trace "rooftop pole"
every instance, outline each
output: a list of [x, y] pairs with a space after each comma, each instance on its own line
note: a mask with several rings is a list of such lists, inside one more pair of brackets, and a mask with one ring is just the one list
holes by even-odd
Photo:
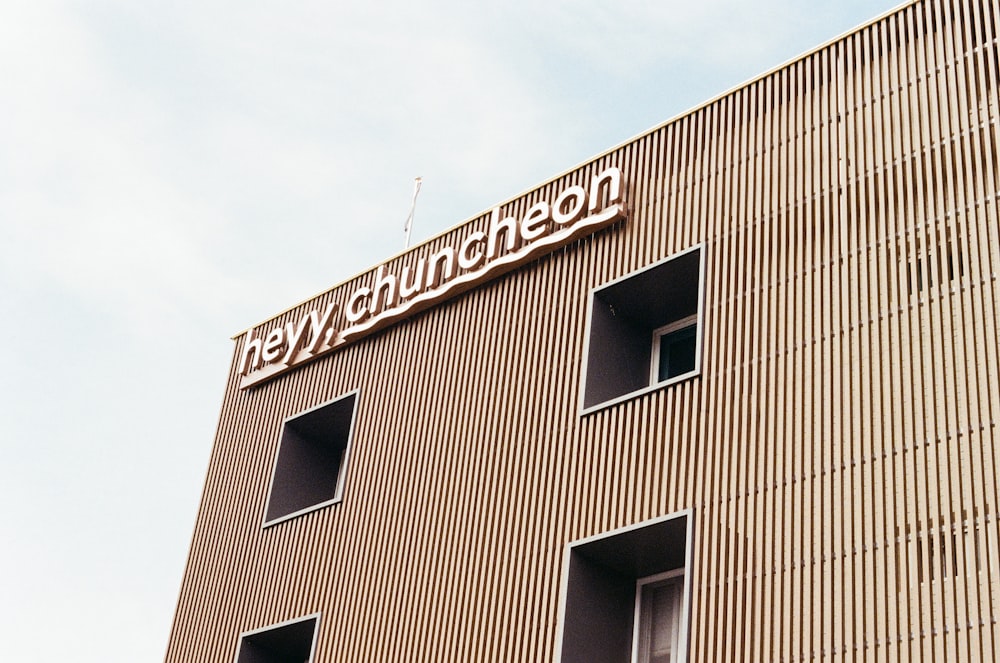
[[418, 176], [415, 179], [413, 196], [409, 213], [404, 227], [405, 237], [405, 241], [404, 250], [409, 248], [410, 242], [410, 236], [414, 215], [417, 196], [421, 187], [422, 178]]

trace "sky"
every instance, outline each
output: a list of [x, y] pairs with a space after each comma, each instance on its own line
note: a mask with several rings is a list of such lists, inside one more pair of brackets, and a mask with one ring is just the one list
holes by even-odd
[[898, 0], [608, 1], [406, 2], [106, 1], [0, 0], [0, 347], [6, 356], [0, 367], [0, 661], [124, 662], [163, 661], [231, 357], [233, 335], [400, 252], [416, 175], [423, 178], [412, 232], [413, 244], [432, 237], [898, 5]]

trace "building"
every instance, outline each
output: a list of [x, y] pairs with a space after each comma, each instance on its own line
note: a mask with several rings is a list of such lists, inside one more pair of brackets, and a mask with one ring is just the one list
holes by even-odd
[[994, 661], [1000, 657], [1000, 556], [998, 533], [1000, 263], [997, 0], [916, 0], [239, 335], [166, 657], [169, 662], [214, 661]]

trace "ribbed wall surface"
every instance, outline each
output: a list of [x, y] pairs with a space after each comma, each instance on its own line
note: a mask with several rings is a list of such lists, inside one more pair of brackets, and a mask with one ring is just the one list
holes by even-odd
[[[694, 511], [690, 661], [993, 661], [1000, 655], [1000, 540], [997, 517], [1000, 393], [998, 342], [998, 6], [997, 0], [923, 0], [627, 144], [505, 206], [513, 216], [610, 165], [620, 166], [628, 182], [629, 219], [250, 391], [240, 391], [236, 352], [166, 658], [169, 662], [232, 661], [240, 632], [321, 612], [317, 661], [552, 661], [555, 651], [563, 557], [567, 542], [690, 507]], [[700, 376], [581, 417], [579, 407], [589, 290], [700, 242], [706, 263], [703, 370]], [[264, 530], [262, 518], [282, 422], [287, 417], [355, 389], [359, 390], [356, 428], [343, 502]], [[487, 225], [485, 215], [391, 262], [392, 272]], [[277, 319], [283, 324], [374, 281], [374, 270]]]

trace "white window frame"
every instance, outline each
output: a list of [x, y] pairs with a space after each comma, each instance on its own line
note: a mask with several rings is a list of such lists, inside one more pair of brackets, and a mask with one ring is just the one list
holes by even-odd
[[[684, 576], [685, 571], [683, 567], [641, 578], [636, 580], [635, 603], [633, 623], [633, 635], [631, 663], [645, 663], [639, 659], [640, 641], [644, 637], [642, 615], [642, 605], [643, 591], [646, 586], [658, 584], [666, 580]], [[677, 616], [676, 631], [674, 635], [677, 651], [671, 653], [674, 659], [681, 653], [681, 631], [684, 620], [683, 607], [683, 599], [684, 586], [683, 583], [681, 587], [682, 597], [682, 612]]]
[[683, 378], [697, 371], [698, 334], [699, 330], [695, 328], [696, 340], [696, 365], [692, 371], [668, 378], [659, 379], [659, 370], [661, 340], [663, 336], [692, 327], [697, 327], [700, 314], [696, 313], [653, 330], [649, 385], [654, 386], [666, 382]]

